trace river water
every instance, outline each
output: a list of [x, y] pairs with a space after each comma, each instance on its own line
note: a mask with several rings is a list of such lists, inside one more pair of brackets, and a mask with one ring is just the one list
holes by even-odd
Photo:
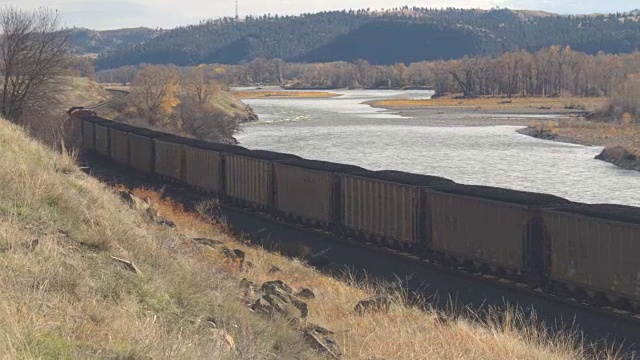
[[[245, 101], [260, 117], [260, 121], [243, 125], [243, 131], [236, 136], [242, 146], [252, 149], [262, 149], [291, 153], [310, 159], [316, 159], [356, 165], [373, 170], [390, 169], [445, 177], [460, 183], [487, 185], [559, 195], [571, 200], [589, 203], [613, 203], [640, 206], [640, 172], [624, 170], [593, 158], [601, 151], [602, 147], [590, 147], [536, 139], [517, 133], [531, 117], [542, 118], [546, 116], [475, 113], [471, 111], [429, 111], [409, 112], [410, 116], [371, 107], [362, 102], [376, 99], [395, 98], [429, 98], [431, 93], [427, 91], [413, 91], [339, 90], [340, 97], [328, 99], [281, 99], [267, 98]], [[485, 120], [503, 119], [507, 117], [514, 119], [521, 118], [521, 126], [460, 126], [465, 123], [478, 124]]]

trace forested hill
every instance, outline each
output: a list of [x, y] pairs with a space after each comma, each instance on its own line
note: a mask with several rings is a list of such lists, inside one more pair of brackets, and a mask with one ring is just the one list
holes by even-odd
[[314, 62], [363, 59], [375, 64], [456, 58], [465, 55], [489, 54], [518, 49], [534, 51], [549, 45], [570, 45], [573, 49], [593, 54], [602, 51], [609, 53], [626, 53], [640, 50], [640, 24], [637, 11], [623, 14], [580, 16], [561, 16], [552, 14], [505, 10], [434, 10], [414, 8], [401, 8], [390, 12], [344, 11], [281, 17], [275, 16], [250, 17], [237, 23], [231, 19], [214, 20], [165, 32], [138, 45], [117, 49], [99, 57], [97, 66], [101, 69], [144, 63], [190, 65], [205, 63], [217, 63], [234, 64], [260, 57], [267, 58], [278, 58], [288, 61]]
[[69, 29], [69, 40], [73, 52], [77, 54], [102, 54], [110, 51], [114, 51], [121, 48], [125, 48], [145, 42], [162, 33], [162, 31], [142, 27], [138, 28], [96, 31], [84, 28], [77, 28]]

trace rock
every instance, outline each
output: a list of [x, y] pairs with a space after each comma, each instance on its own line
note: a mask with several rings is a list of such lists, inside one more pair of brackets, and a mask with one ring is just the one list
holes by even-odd
[[305, 299], [314, 299], [315, 297], [315, 295], [311, 289], [307, 288], [303, 288], [296, 293], [295, 296]]
[[118, 190], [118, 194], [123, 201], [133, 209], [141, 213], [146, 214], [152, 215], [153, 212], [149, 204], [145, 201], [136, 196], [128, 190]]
[[274, 274], [282, 272], [282, 270], [278, 267], [276, 266], [272, 266], [270, 270], [269, 269], [268, 274]]
[[224, 245], [224, 242], [217, 240], [210, 239], [206, 238], [193, 238], [192, 241], [200, 245], [208, 246], [213, 248], [222, 245]]
[[157, 219], [157, 224], [159, 225], [166, 226], [171, 228], [175, 228], [176, 226], [177, 225], [173, 222], [172, 221], [160, 218]]
[[221, 248], [221, 253], [223, 254], [230, 260], [239, 263], [241, 267], [244, 261], [245, 255], [245, 254], [242, 250], [236, 249], [232, 250], [225, 246]]
[[244, 262], [245, 256], [245, 252], [239, 249], [234, 249], [233, 252], [236, 257], [237, 258], [241, 260], [241, 262]]
[[263, 283], [261, 287], [261, 291], [262, 291], [266, 294], [272, 294], [276, 295], [285, 294], [292, 294], [292, 288], [287, 285], [287, 284], [280, 280], [274, 280], [276, 281], [271, 281]]
[[363, 313], [371, 311], [380, 312], [388, 312], [393, 301], [392, 297], [386, 294], [382, 294], [376, 296], [359, 301], [355, 307], [355, 311], [359, 313]]
[[255, 284], [251, 281], [245, 278], [243, 278], [240, 283], [240, 287], [243, 288], [254, 288], [255, 286]]
[[303, 334], [304, 338], [310, 346], [317, 350], [328, 354], [335, 359], [339, 359], [342, 354], [340, 347], [332, 336], [334, 333], [322, 327], [315, 325], [309, 325], [304, 329]]
[[236, 349], [235, 342], [232, 336], [222, 329], [212, 328], [210, 331], [212, 335], [213, 341], [215, 341], [218, 349], [223, 353], [226, 353], [234, 351]]
[[256, 288], [255, 284], [251, 281], [250, 281], [245, 278], [243, 278], [240, 283], [240, 288], [244, 290], [243, 293], [243, 300], [246, 305], [247, 303], [247, 306], [251, 306], [256, 296]]
[[292, 291], [290, 287], [280, 280], [276, 280], [264, 283], [261, 287], [261, 291], [263, 294], [251, 307], [255, 312], [267, 315], [279, 314], [295, 322], [299, 322], [308, 316], [308, 308], [307, 304], [295, 298], [291, 295]]
[[596, 159], [608, 162], [625, 169], [630, 170], [635, 170], [640, 171], [640, 159], [638, 159], [638, 156], [628, 151], [624, 148], [620, 146], [606, 147], [600, 154], [595, 157]]

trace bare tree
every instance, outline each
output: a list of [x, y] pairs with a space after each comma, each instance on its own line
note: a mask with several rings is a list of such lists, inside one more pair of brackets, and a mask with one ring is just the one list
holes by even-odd
[[151, 125], [170, 125], [174, 119], [176, 114], [176, 107], [181, 103], [177, 96], [180, 88], [180, 73], [178, 69], [172, 66], [154, 65], [149, 65], [142, 68], [137, 74], [135, 79], [131, 85], [131, 91], [127, 101], [134, 110], [135, 115], [144, 120]]
[[204, 65], [199, 66], [188, 69], [182, 79], [184, 89], [195, 96], [200, 104], [204, 104], [210, 101], [217, 91], [220, 91], [221, 85], [213, 78], [213, 70]]
[[2, 80], [0, 111], [3, 116], [11, 121], [21, 123], [23, 115], [27, 109], [49, 106], [55, 99], [55, 94], [63, 85], [61, 79], [65, 72], [69, 53], [67, 45], [67, 32], [61, 31], [60, 23], [57, 13], [48, 9], [41, 9], [33, 11], [20, 10], [12, 7], [6, 7], [0, 11], [0, 49], [1, 53], [0, 74]]

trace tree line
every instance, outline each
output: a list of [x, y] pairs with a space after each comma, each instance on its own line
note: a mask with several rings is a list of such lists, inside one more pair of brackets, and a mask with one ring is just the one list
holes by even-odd
[[[569, 46], [551, 46], [532, 53], [524, 51], [509, 52], [493, 57], [481, 56], [445, 61], [418, 62], [407, 65], [400, 63], [392, 65], [372, 65], [366, 61], [318, 63], [288, 63], [279, 59], [270, 60], [259, 58], [240, 65], [223, 65], [219, 64], [201, 65], [217, 81], [233, 86], [243, 86], [261, 84], [277, 84], [288, 88], [311, 89], [360, 88], [374, 89], [385, 88], [433, 88], [438, 96], [459, 92], [466, 97], [487, 95], [524, 96], [551, 96], [564, 95], [587, 96], [610, 96], [630, 74], [640, 73], [640, 53], [615, 55], [600, 53], [593, 55], [572, 50]], [[98, 72], [97, 76], [101, 81], [128, 83], [134, 79], [139, 67], [130, 66]]]

